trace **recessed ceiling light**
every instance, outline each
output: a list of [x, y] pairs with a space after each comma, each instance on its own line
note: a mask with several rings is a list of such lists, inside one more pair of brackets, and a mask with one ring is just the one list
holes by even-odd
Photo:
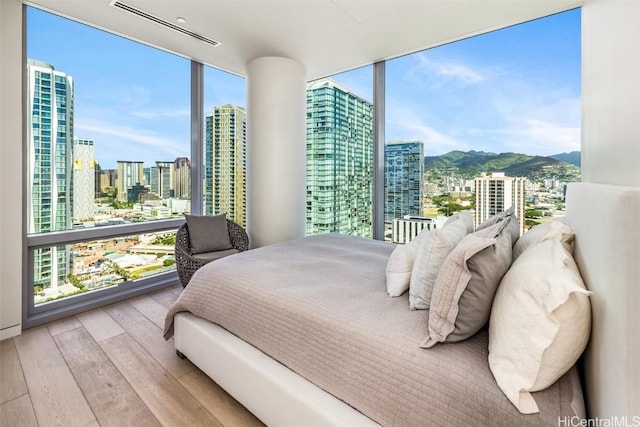
[[186, 19], [182, 17], [177, 17], [176, 20], [178, 23], [182, 24], [186, 23]]

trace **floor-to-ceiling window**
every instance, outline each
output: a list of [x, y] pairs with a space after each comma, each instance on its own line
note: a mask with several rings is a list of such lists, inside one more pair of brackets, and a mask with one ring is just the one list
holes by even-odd
[[[208, 200], [213, 200], [214, 208], [209, 214], [222, 212], [244, 224], [244, 120], [244, 79], [204, 66], [204, 84], [193, 85], [193, 64], [190, 60], [27, 6], [26, 123], [26, 181], [27, 279], [25, 290], [26, 326], [38, 323], [51, 314], [121, 294], [141, 291], [176, 281], [174, 250], [175, 232], [186, 212], [203, 213]], [[196, 141], [197, 165], [193, 164], [193, 144], [191, 132], [194, 93], [206, 103], [202, 118], [202, 140]], [[192, 169], [195, 165], [202, 170], [213, 166], [214, 174], [192, 183]], [[192, 206], [193, 193], [206, 195], [204, 200]], [[207, 124], [213, 125], [215, 135], [208, 134]], [[213, 137], [212, 144], [207, 144], [207, 136]]]
[[[513, 206], [526, 227], [563, 214], [565, 183], [580, 180], [580, 8], [386, 61], [385, 150], [385, 238], [400, 243], [410, 240], [424, 227], [438, 227], [455, 211], [468, 209], [485, 216]], [[499, 196], [505, 203], [494, 203], [495, 209], [476, 209], [476, 201], [483, 203], [496, 198], [477, 191], [482, 180], [492, 180], [509, 186]], [[519, 197], [523, 185], [525, 197]]]

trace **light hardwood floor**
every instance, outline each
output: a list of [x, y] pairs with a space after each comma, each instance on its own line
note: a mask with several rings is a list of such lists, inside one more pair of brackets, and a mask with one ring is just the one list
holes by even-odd
[[182, 289], [179, 285], [153, 293], [94, 310], [24, 331], [21, 335], [0, 342], [0, 426], [133, 426], [259, 426], [263, 424], [191, 363], [176, 356], [173, 340], [165, 341], [162, 336], [165, 314]]

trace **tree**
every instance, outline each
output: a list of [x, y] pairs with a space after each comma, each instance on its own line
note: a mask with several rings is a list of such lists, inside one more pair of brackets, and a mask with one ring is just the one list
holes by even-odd
[[538, 210], [534, 209], [527, 209], [525, 212], [525, 218], [539, 218], [543, 216], [542, 212]]
[[540, 224], [540, 222], [529, 219], [525, 219], [525, 226], [529, 227], [530, 228]]

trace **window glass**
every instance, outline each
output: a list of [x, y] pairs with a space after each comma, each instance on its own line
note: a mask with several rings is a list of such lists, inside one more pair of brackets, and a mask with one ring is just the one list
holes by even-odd
[[[580, 9], [562, 13], [391, 60], [386, 62], [385, 238], [401, 243], [409, 240], [424, 228], [440, 227], [448, 215], [460, 210], [472, 210], [479, 222], [503, 209], [514, 207], [525, 228], [545, 220], [563, 215], [565, 183], [580, 180]], [[482, 189], [499, 187], [484, 182], [504, 183], [504, 191], [488, 193]]]
[[145, 221], [177, 216], [190, 211], [189, 139], [190, 135], [190, 62], [186, 59], [32, 8], [27, 8], [27, 50], [28, 160], [29, 219], [27, 227], [30, 234], [97, 226], [106, 221], [121, 220], [125, 222]]
[[129, 236], [117, 236], [106, 239], [79, 242], [74, 244], [37, 249], [34, 252], [34, 302], [36, 306], [52, 301], [107, 287], [111, 287], [128, 280], [132, 281], [175, 270], [174, 246], [176, 230]]
[[373, 155], [374, 149], [372, 92], [373, 67], [366, 67], [311, 82], [307, 85], [307, 158], [306, 235], [333, 232], [368, 237], [373, 237]]

